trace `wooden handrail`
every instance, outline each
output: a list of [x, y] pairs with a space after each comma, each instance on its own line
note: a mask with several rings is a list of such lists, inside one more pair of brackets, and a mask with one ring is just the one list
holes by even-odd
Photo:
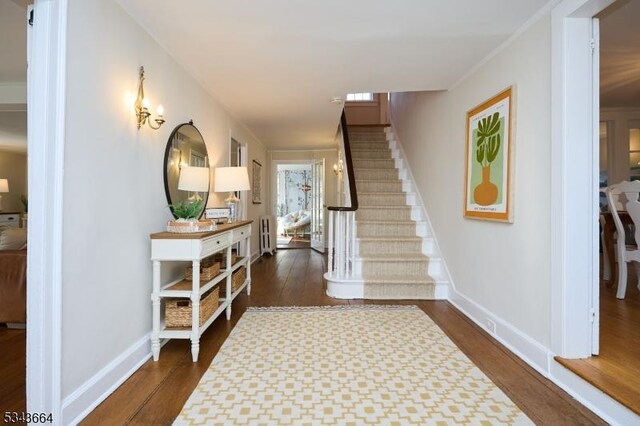
[[350, 201], [350, 207], [338, 206], [332, 206], [328, 207], [328, 210], [333, 211], [354, 211], [358, 210], [358, 201], [355, 181], [355, 177], [353, 165], [350, 145], [347, 127], [346, 116], [345, 111], [343, 110], [340, 121], [344, 146], [345, 164], [349, 183]]

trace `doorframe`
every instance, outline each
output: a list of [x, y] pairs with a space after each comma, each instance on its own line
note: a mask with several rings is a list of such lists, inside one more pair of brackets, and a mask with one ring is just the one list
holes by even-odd
[[28, 242], [27, 291], [27, 368], [26, 383], [28, 412], [51, 413], [55, 423], [61, 423], [62, 381], [61, 361], [62, 351], [62, 252], [65, 119], [67, 14], [68, 0], [34, 0], [34, 22], [31, 32], [30, 56], [28, 60], [28, 173], [30, 206]]
[[[552, 38], [552, 118], [551, 175], [553, 184], [551, 188], [551, 352], [567, 358], [586, 358], [592, 354], [593, 334], [592, 319], [597, 321], [599, 313], [594, 311], [593, 289], [599, 274], [598, 255], [598, 165], [597, 126], [599, 121], [594, 113], [598, 100], [598, 86], [595, 81], [592, 66], [592, 22], [595, 15], [611, 4], [615, 0], [562, 0], [551, 12]], [[585, 141], [591, 141], [591, 145], [585, 145]]]

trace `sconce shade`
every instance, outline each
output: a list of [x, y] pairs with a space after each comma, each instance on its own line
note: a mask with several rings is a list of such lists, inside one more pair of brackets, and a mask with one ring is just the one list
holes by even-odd
[[184, 165], [180, 170], [178, 185], [178, 190], [197, 192], [207, 192], [209, 189], [209, 167], [192, 167]]
[[0, 193], [8, 193], [9, 191], [8, 179], [0, 179]]
[[215, 169], [214, 176], [214, 192], [221, 192], [244, 191], [250, 190], [250, 186], [247, 168], [245, 167], [219, 167]]

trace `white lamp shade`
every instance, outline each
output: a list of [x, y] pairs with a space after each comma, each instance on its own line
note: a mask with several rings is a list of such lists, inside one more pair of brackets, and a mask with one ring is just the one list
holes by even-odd
[[222, 192], [245, 191], [250, 190], [250, 186], [247, 168], [245, 167], [219, 167], [215, 169], [214, 176], [214, 192]]
[[9, 191], [8, 179], [0, 179], [0, 193], [8, 193]]
[[181, 166], [178, 184], [178, 190], [197, 192], [207, 192], [209, 189], [209, 167], [193, 167], [184, 165], [186, 166]]

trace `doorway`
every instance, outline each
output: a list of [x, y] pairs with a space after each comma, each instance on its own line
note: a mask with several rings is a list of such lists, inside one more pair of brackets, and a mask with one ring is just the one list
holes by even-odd
[[[619, 0], [598, 11], [596, 2], [586, 2], [586, 6], [593, 6], [590, 33], [593, 49], [591, 81], [594, 99], [590, 104], [593, 110], [593, 138], [584, 138], [592, 141], [591, 175], [594, 183], [591, 196], [592, 205], [584, 211], [595, 210], [601, 226], [592, 228], [593, 263], [589, 269], [595, 272], [592, 279], [590, 327], [591, 335], [590, 356], [578, 354], [557, 359], [561, 364], [637, 414], [640, 414], [640, 346], [635, 342], [640, 342], [640, 289], [637, 285], [636, 270], [630, 263], [625, 298], [616, 298], [617, 269], [621, 266], [616, 262], [617, 254], [612, 241], [617, 237], [606, 195], [606, 187], [627, 180], [640, 180], [640, 67], [640, 31], [636, 25], [640, 15], [640, 2]], [[626, 243], [635, 244], [632, 232], [626, 232]]]
[[27, 96], [28, 14], [30, 1], [0, 1], [0, 23], [4, 37], [0, 42], [0, 51], [3, 60], [0, 64], [0, 359], [0, 376], [4, 379], [0, 389], [0, 401], [5, 412], [26, 412], [26, 317], [27, 235], [28, 187]]
[[314, 196], [312, 175], [313, 171], [313, 162], [305, 161], [280, 162], [276, 164], [275, 174], [276, 192], [276, 215], [278, 227], [277, 249], [283, 249], [311, 248], [311, 233], [313, 198]]

